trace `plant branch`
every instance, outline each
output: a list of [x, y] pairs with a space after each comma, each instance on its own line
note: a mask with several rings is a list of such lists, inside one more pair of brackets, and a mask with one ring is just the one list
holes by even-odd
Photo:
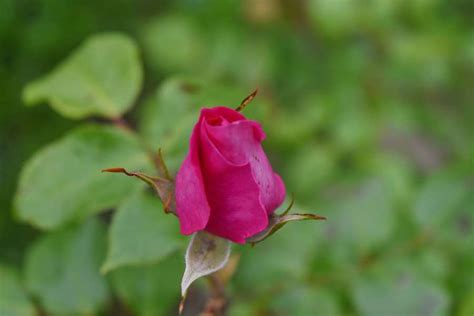
[[221, 279], [215, 274], [211, 274], [208, 278], [211, 291], [211, 294], [207, 301], [206, 305], [203, 311], [199, 316], [222, 316], [226, 315], [227, 308], [229, 304], [229, 302], [225, 292], [225, 286]]

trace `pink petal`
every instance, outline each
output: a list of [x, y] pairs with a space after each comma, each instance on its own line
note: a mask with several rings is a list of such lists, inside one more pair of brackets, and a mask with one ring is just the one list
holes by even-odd
[[208, 222], [210, 214], [210, 208], [206, 196], [203, 178], [200, 165], [199, 146], [200, 120], [196, 125], [193, 130], [190, 142], [190, 147], [188, 155], [178, 171], [176, 178], [176, 203], [177, 213], [180, 223], [181, 233], [187, 235], [191, 234], [197, 231], [204, 229]]
[[283, 181], [280, 176], [276, 173], [274, 173], [274, 187], [273, 198], [270, 203], [269, 208], [267, 208], [267, 211], [269, 215], [273, 213], [275, 210], [277, 208], [282, 204], [285, 198], [286, 194], [286, 189]]
[[274, 173], [261, 145], [265, 135], [260, 125], [256, 122], [247, 119], [241, 114], [231, 109], [223, 107], [216, 107], [211, 109], [202, 109], [200, 118], [193, 131], [191, 138], [189, 153], [179, 171], [176, 180], [176, 199], [177, 211], [183, 234], [189, 234], [204, 229], [214, 234], [228, 239], [238, 243], [245, 243], [246, 238], [256, 234], [265, 229], [268, 224], [268, 217], [282, 202], [285, 196], [285, 187], [280, 177]]
[[237, 243], [245, 243], [245, 239], [265, 229], [268, 224], [268, 220], [267, 213], [263, 204], [261, 203], [259, 187], [253, 177], [250, 163], [241, 164], [235, 164], [226, 159], [208, 136], [205, 123], [203, 124], [201, 131], [202, 158], [205, 183], [209, 203], [211, 207], [211, 215], [206, 230], [214, 234], [231, 240]]
[[229, 122], [233, 122], [242, 120], [246, 120], [246, 118], [240, 113], [232, 109], [226, 107], [220, 106], [216, 106], [218, 107], [208, 108], [203, 108], [201, 111], [201, 117], [205, 117], [208, 119], [212, 117], [220, 117], [224, 119]]
[[250, 164], [252, 175], [259, 188], [261, 201], [269, 215], [283, 202], [285, 195], [285, 187], [280, 177], [275, 174], [261, 145], [261, 141], [266, 137], [259, 123], [249, 120], [244, 121], [236, 121], [232, 123], [215, 126], [204, 123], [208, 133], [209, 137], [221, 154], [231, 163], [237, 165], [241, 165]]

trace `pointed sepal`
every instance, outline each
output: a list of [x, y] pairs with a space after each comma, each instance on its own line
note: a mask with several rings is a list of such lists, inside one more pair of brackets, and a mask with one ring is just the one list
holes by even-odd
[[288, 214], [288, 210], [281, 215], [273, 214], [269, 219], [269, 223], [266, 229], [259, 233], [245, 240], [252, 245], [254, 245], [264, 240], [276, 232], [288, 223], [293, 221], [312, 220], [326, 220], [326, 217], [314, 214], [308, 213], [304, 213]]
[[235, 110], [238, 112], [242, 111], [256, 96], [258, 92], [258, 88], [256, 88], [253, 92], [241, 101], [241, 103]]
[[206, 276], [223, 268], [226, 264], [228, 262], [231, 251], [231, 243], [230, 241], [208, 233], [204, 231], [200, 231], [194, 234], [188, 246], [185, 257], [185, 263], [186, 265], [181, 284], [182, 301], [181, 306], [183, 305], [186, 294], [189, 287], [194, 281], [201, 277]]
[[176, 214], [176, 208], [174, 196], [174, 188], [175, 186], [173, 181], [167, 178], [160, 177], [147, 175], [143, 173], [139, 172], [129, 172], [124, 168], [119, 167], [115, 168], [102, 169], [102, 173], [103, 172], [121, 173], [130, 176], [136, 177], [143, 181], [153, 188], [160, 198], [163, 204], [166, 213], [171, 213]]

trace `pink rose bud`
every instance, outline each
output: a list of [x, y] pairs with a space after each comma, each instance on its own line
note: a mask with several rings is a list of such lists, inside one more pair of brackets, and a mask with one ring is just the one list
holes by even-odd
[[259, 123], [245, 118], [240, 112], [224, 107], [202, 108], [199, 120], [195, 126], [191, 135], [189, 152], [176, 177], [176, 207], [182, 233], [187, 235], [202, 230], [238, 243], [245, 243], [246, 239], [264, 230], [268, 224], [268, 218], [283, 201], [285, 197], [285, 187], [279, 175], [274, 173], [261, 145], [265, 135]]

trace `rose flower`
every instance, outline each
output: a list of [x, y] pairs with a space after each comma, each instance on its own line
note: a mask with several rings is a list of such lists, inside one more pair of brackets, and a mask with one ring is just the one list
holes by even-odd
[[283, 201], [285, 197], [285, 187], [279, 175], [274, 173], [261, 144], [265, 137], [262, 127], [258, 122], [246, 119], [241, 113], [227, 107], [202, 108], [199, 119], [192, 132], [189, 151], [176, 177], [176, 208], [182, 233], [187, 235], [202, 230], [238, 243], [245, 243], [246, 239], [264, 230], [268, 224], [268, 218]]

